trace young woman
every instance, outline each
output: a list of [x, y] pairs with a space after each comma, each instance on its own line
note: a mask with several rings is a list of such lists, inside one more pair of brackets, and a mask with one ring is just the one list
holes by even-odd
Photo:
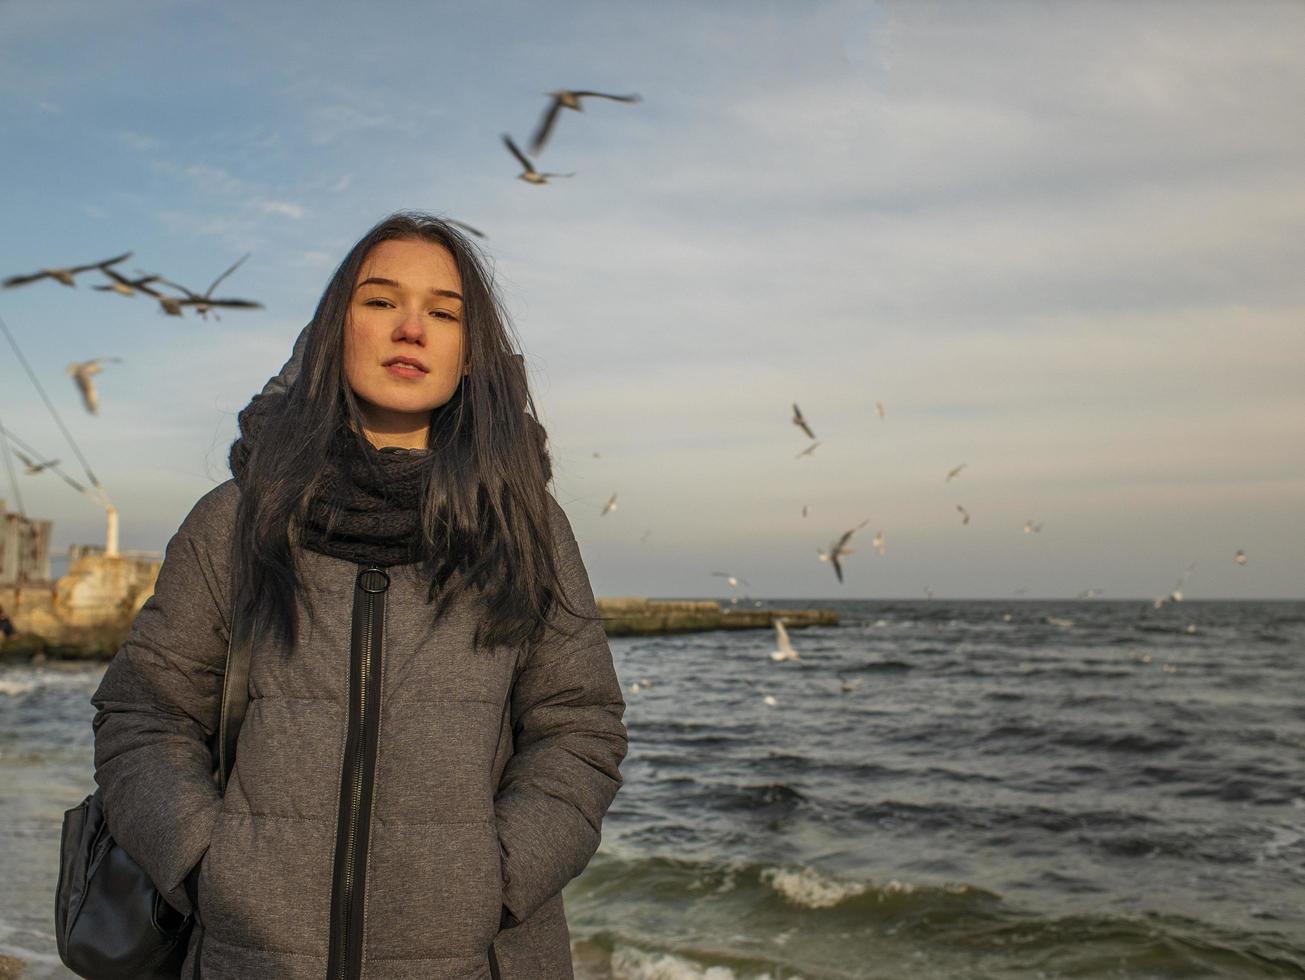
[[[619, 767], [627, 749], [623, 697], [580, 554], [565, 514], [545, 487], [551, 476], [543, 429], [534, 419], [525, 372], [481, 258], [462, 235], [432, 216], [401, 212], [379, 223], [344, 257], [281, 373], [240, 414], [229, 480], [201, 498], [170, 542], [155, 587], [93, 697], [96, 777], [104, 792], [111, 831], [177, 909], [197, 916], [182, 976], [214, 980], [473, 980], [547, 980], [573, 977], [561, 888], [584, 868], [599, 844], [601, 821], [622, 782]], [[212, 757], [232, 609], [237, 600], [248, 606], [255, 631], [246, 715], [225, 797], [214, 786]]]

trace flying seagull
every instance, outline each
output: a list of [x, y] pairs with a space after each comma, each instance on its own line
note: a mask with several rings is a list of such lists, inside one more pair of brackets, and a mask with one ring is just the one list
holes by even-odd
[[875, 401], [875, 411], [877, 416], [882, 420], [885, 418], [885, 410], [882, 401]]
[[1031, 519], [1026, 521], [1023, 527], [1024, 534], [1040, 533], [1042, 526], [1042, 522], [1035, 522]]
[[99, 262], [80, 266], [56, 268], [44, 268], [33, 274], [13, 276], [5, 279], [1, 285], [5, 288], [12, 288], [34, 282], [44, 278], [51, 278], [68, 287], [75, 287], [74, 275], [95, 269], [102, 269], [119, 263], [130, 257], [134, 253], [128, 252], [113, 258]]
[[1246, 565], [1248, 560], [1246, 554], [1242, 549], [1238, 549], [1233, 559], [1235, 563], [1242, 566]]
[[508, 134], [502, 134], [502, 139], [504, 143], [523, 168], [522, 173], [518, 175], [519, 179], [532, 184], [541, 185], [547, 183], [548, 178], [561, 177], [573, 177], [574, 173], [563, 173], [539, 172], [535, 169], [533, 164], [515, 144]]
[[741, 583], [748, 588], [752, 588], [751, 584], [745, 579], [736, 576], [730, 573], [717, 571], [709, 574], [719, 577], [724, 577], [729, 585], [736, 588]]
[[792, 646], [787, 631], [781, 618], [774, 618], [773, 623], [775, 628], [777, 648], [770, 655], [772, 660], [779, 662], [790, 660], [799, 660], [800, 658], [797, 652]]
[[816, 436], [809, 426], [796, 402], [793, 402], [793, 412], [792, 423], [797, 426], [811, 439], [815, 440]]
[[802, 512], [801, 513], [803, 518], [807, 518], [809, 510], [809, 506], [804, 504], [802, 508]]
[[885, 553], [884, 537], [884, 532], [880, 529], [876, 534], [872, 541], [872, 546], [877, 554], [882, 555]]
[[531, 141], [530, 147], [533, 154], [537, 154], [542, 151], [550, 135], [561, 109], [565, 108], [579, 112], [583, 111], [581, 98], [599, 98], [628, 103], [636, 103], [642, 100], [638, 94], [616, 95], [584, 90], [560, 90], [546, 93], [553, 99], [542, 116]]
[[251, 300], [228, 298], [214, 298], [212, 294], [215, 288], [247, 259], [250, 253], [245, 254], [213, 281], [204, 294], [200, 295], [183, 286], [165, 279], [159, 280], [166, 285], [179, 290], [185, 294], [185, 298], [174, 298], [177, 307], [193, 306], [203, 319], [207, 320], [207, 314], [216, 307], [251, 309], [263, 309], [263, 304]]
[[847, 543], [855, 532], [868, 523], [868, 518], [855, 527], [843, 533], [837, 541], [831, 544], [828, 552], [820, 551], [820, 561], [829, 561], [833, 567], [839, 582], [843, 581], [842, 569], [840, 558], [845, 555], [852, 553], [852, 549], [847, 547]]
[[962, 463], [948, 471], [945, 478], [945, 482], [949, 482], [957, 476], [968, 464]]
[[139, 292], [158, 300], [162, 309], [166, 314], [174, 316], [183, 316], [179, 299], [159, 292], [152, 287], [152, 283], [164, 281], [160, 276], [141, 273], [137, 278], [131, 280], [112, 268], [102, 268], [101, 271], [112, 280], [109, 284], [96, 285], [92, 288], [98, 291], [112, 291], [124, 296], [133, 297]]
[[617, 505], [616, 501], [618, 493], [614, 492], [604, 506], [599, 516], [605, 516], [608, 512], [616, 509]]
[[956, 508], [962, 516], [962, 524], [967, 526], [970, 521], [970, 513], [962, 506], [957, 503]]
[[836, 676], [840, 682], [840, 691], [843, 693], [850, 693], [863, 682], [864, 678], [849, 679], [840, 674]]
[[91, 288], [97, 291], [112, 291], [126, 297], [134, 297], [138, 291], [153, 296], [161, 295], [150, 287], [152, 283], [160, 281], [161, 277], [157, 275], [142, 275], [135, 279], [131, 279], [114, 269], [107, 267], [100, 267], [100, 271], [110, 279], [110, 283], [97, 285]]
[[795, 459], [813, 454], [814, 451], [821, 443], [817, 440], [795, 455]]
[[1198, 564], [1194, 561], [1189, 563], [1177, 581], [1174, 590], [1169, 597], [1172, 602], [1182, 602], [1184, 596], [1183, 589], [1187, 579]]
[[107, 362], [120, 362], [122, 358], [112, 357], [106, 357], [80, 362], [69, 363], [66, 373], [72, 377], [82, 397], [84, 405], [89, 413], [93, 415], [98, 414], [98, 394], [91, 377], [102, 370], [101, 365]]
[[47, 468], [52, 467], [58, 464], [59, 460], [50, 460], [40, 463], [35, 462], [21, 452], [15, 449], [15, 453], [26, 468], [26, 473], [30, 475], [40, 473]]

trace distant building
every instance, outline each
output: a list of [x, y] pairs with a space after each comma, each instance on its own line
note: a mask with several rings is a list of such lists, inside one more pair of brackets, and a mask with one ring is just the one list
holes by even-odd
[[48, 582], [50, 578], [49, 548], [52, 525], [50, 520], [33, 520], [7, 510], [5, 501], [0, 498], [0, 586], [11, 586], [28, 583]]

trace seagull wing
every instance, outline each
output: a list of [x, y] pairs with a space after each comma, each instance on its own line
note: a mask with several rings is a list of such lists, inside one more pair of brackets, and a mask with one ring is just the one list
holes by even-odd
[[151, 286], [152, 283], [159, 281], [160, 277], [152, 275], [135, 280], [131, 283], [132, 287], [143, 294], [156, 298], [160, 298], [162, 294]]
[[238, 268], [253, 253], [247, 253], [237, 261], [214, 280], [204, 295], [205, 298], [211, 297], [214, 290], [221, 282]]
[[194, 300], [203, 299], [200, 295], [190, 290], [186, 287], [169, 280], [159, 277], [158, 281], [164, 285], [182, 292], [188, 300]]
[[124, 261], [132, 255], [132, 252], [128, 252], [107, 260], [80, 266], [71, 267], [67, 271], [74, 274], [95, 269], [100, 269], [104, 271], [105, 267], [114, 265]]
[[637, 103], [641, 101], [641, 96], [635, 92], [628, 95], [617, 95], [593, 91], [583, 90], [579, 90], [570, 93], [577, 98], [593, 97], [629, 103]]
[[504, 143], [509, 150], [527, 172], [535, 172], [533, 165], [529, 160], [516, 145], [508, 134], [502, 134], [502, 139]]
[[207, 305], [226, 308], [263, 309], [263, 304], [250, 300], [232, 298], [206, 299]]
[[19, 275], [6, 278], [1, 285], [5, 288], [11, 288], [27, 284], [41, 279], [50, 277], [51, 273], [47, 270], [43, 270], [33, 274], [23, 275]]
[[542, 116], [540, 121], [532, 137], [530, 145], [532, 152], [538, 154], [544, 147], [550, 135], [562, 106], [561, 100], [555, 96]]
[[853, 528], [846, 531], [841, 535], [833, 549], [832, 553], [837, 554], [843, 552], [847, 543], [856, 531], [863, 527], [868, 523], [868, 518]]
[[[134, 288], [136, 284], [121, 273], [115, 269], [103, 266], [96, 266], [100, 272], [110, 279], [122, 285]], [[111, 289], [111, 286], [98, 286], [97, 289]]]
[[463, 222], [453, 219], [445, 219], [447, 223], [455, 226], [475, 236], [483, 239], [487, 237], [483, 232]]

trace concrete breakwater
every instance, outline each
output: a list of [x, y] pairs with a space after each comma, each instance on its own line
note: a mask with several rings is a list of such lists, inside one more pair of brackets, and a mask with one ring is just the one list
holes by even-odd
[[757, 607], [744, 608], [711, 600], [653, 600], [637, 597], [596, 599], [608, 636], [646, 635], [701, 631], [769, 628], [776, 619], [782, 619], [788, 629], [817, 625], [838, 625], [838, 615], [831, 609], [784, 609]]

